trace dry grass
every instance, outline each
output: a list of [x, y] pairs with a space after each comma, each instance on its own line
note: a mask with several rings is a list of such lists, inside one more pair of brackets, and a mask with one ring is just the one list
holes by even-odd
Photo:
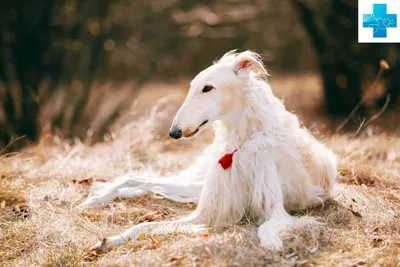
[[195, 140], [179, 142], [168, 139], [166, 134], [172, 117], [183, 98], [182, 94], [159, 101], [152, 110], [153, 99], [173, 92], [165, 86], [155, 90], [145, 90], [136, 106], [140, 113], [132, 112], [121, 117], [110, 134], [104, 142], [91, 146], [76, 140], [72, 142], [61, 140], [55, 136], [44, 136], [39, 144], [31, 146], [20, 153], [0, 158], [0, 261], [2, 266], [188, 266], [294, 266], [346, 266], [357, 265], [380, 266], [400, 266], [400, 139], [397, 133], [384, 134], [374, 125], [362, 137], [355, 139], [345, 135], [329, 135], [333, 127], [329, 120], [315, 113], [315, 106], [321, 99], [317, 78], [313, 76], [307, 76], [301, 80], [285, 78], [271, 78], [277, 94], [283, 97], [289, 108], [296, 111], [319, 138], [340, 156], [339, 179], [333, 198], [322, 207], [296, 213], [296, 228], [284, 234], [285, 250], [275, 254], [259, 247], [255, 227], [246, 223], [215, 232], [191, 235], [176, 233], [165, 236], [139, 236], [137, 241], [128, 243], [117, 249], [101, 255], [87, 253], [86, 248], [102, 237], [118, 233], [125, 229], [142, 221], [165, 220], [184, 216], [195, 208], [195, 204], [179, 204], [166, 200], [145, 197], [114, 202], [103, 208], [79, 213], [73, 209], [88, 194], [89, 186], [85, 184], [73, 184], [71, 180], [96, 179], [111, 179], [128, 171], [149, 168], [160, 173], [175, 172], [187, 166], [212, 138], [212, 132], [205, 132]]

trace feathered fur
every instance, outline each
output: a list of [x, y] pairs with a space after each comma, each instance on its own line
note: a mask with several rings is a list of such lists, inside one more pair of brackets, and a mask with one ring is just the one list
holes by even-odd
[[[124, 177], [97, 196], [92, 196], [82, 206], [102, 203], [118, 196], [137, 195], [154, 192], [177, 201], [198, 201], [197, 209], [187, 218], [179, 221], [156, 223], [136, 226], [124, 233], [109, 240], [112, 245], [120, 245], [123, 240], [133, 238], [141, 231], [168, 231], [165, 226], [181, 227], [189, 225], [202, 224], [214, 228], [231, 225], [246, 217], [260, 225], [258, 233], [262, 246], [272, 249], [279, 249], [283, 246], [279, 235], [280, 231], [292, 225], [292, 218], [286, 211], [306, 208], [322, 202], [328, 197], [336, 178], [336, 159], [333, 153], [311, 135], [306, 129], [301, 126], [297, 117], [286, 110], [282, 102], [276, 98], [267, 82], [259, 77], [268, 75], [259, 55], [249, 51], [238, 53], [230, 51], [212, 66], [197, 75], [191, 84], [191, 88], [185, 102], [175, 117], [171, 131], [180, 131], [184, 137], [192, 137], [212, 123], [215, 133], [215, 140], [205, 151], [195, 164], [175, 177], [151, 179], [139, 179], [132, 175]], [[232, 166], [225, 171], [218, 163], [218, 158], [235, 150]], [[201, 93], [205, 85], [212, 86], [213, 90], [207, 93]], [[98, 243], [93, 248], [99, 248], [102, 244]], [[124, 189], [125, 194], [117, 193]]]

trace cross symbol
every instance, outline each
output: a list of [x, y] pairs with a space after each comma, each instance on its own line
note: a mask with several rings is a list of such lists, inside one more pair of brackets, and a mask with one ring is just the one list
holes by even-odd
[[373, 14], [363, 14], [363, 28], [373, 28], [373, 38], [387, 38], [387, 28], [397, 28], [397, 14], [387, 14], [387, 4], [373, 4]]

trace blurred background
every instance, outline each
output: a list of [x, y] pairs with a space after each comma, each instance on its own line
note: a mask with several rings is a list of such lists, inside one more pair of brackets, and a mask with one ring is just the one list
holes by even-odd
[[307, 114], [302, 118], [308, 125], [315, 123], [335, 124], [329, 132], [341, 131], [349, 126], [359, 130], [373, 121], [383, 120], [394, 130], [399, 131], [396, 103], [400, 92], [400, 44], [357, 44], [357, 0], [330, 0], [322, 1], [300, 0], [58, 0], [4, 1], [0, 6], [0, 147], [12, 143], [17, 148], [46, 135], [55, 133], [65, 138], [77, 137], [83, 139], [100, 140], [115, 127], [115, 122], [124, 123], [135, 117], [126, 115], [141, 106], [152, 106], [157, 98], [167, 96], [177, 91], [185, 93], [191, 78], [229, 50], [237, 48], [241, 50], [251, 49], [261, 54], [267, 67], [273, 74], [270, 80], [274, 90], [298, 114]]

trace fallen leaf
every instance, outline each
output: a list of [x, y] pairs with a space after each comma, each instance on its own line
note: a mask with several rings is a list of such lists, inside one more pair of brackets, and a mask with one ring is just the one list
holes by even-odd
[[102, 250], [106, 247], [107, 239], [106, 238], [103, 238], [101, 245], [99, 249], [100, 251], [104, 251]]
[[354, 264], [352, 266], [366, 265], [364, 264], [368, 263], [364, 260], [361, 259], [359, 260]]
[[294, 266], [299, 267], [309, 267], [311, 266], [309, 262], [307, 261], [309, 260], [305, 260], [297, 262]]
[[156, 244], [160, 244], [161, 243], [160, 240], [159, 240], [154, 236], [152, 236], [150, 237], [152, 241]]
[[174, 262], [180, 260], [181, 260], [185, 257], [172, 257], [170, 260], [170, 262]]
[[1, 204], [1, 208], [4, 209], [6, 205], [6, 201], [4, 199]]
[[357, 217], [362, 217], [362, 215], [357, 211], [353, 210], [353, 207], [351, 203], [349, 207], [350, 210], [353, 214], [354, 215]]
[[90, 244], [89, 246], [85, 248], [84, 253], [84, 254], [83, 258], [88, 261], [93, 261], [97, 259], [100, 255], [100, 254], [96, 252], [96, 250], [91, 249], [91, 248]]
[[92, 178], [82, 179], [84, 180], [79, 180], [73, 179], [72, 182], [74, 184], [86, 185], [90, 185], [94, 182], [106, 182], [106, 180], [104, 179], [98, 179], [91, 177]]
[[156, 220], [156, 219], [161, 217], [161, 215], [156, 212], [151, 212], [146, 214], [138, 220], [140, 221], [138, 222], [151, 222]]
[[12, 209], [14, 210], [11, 210], [19, 216], [23, 216], [21, 217], [26, 218], [30, 217], [29, 207], [27, 205], [23, 204], [19, 205], [17, 205]]
[[378, 232], [380, 229], [380, 227], [378, 226], [373, 229], [374, 232]]
[[374, 237], [371, 242], [371, 245], [374, 247], [378, 247], [380, 246], [382, 241], [383, 241], [383, 239], [378, 237]]
[[353, 214], [354, 215], [357, 217], [362, 217], [362, 216], [359, 212], [352, 210], [351, 211]]
[[357, 176], [356, 174], [355, 179], [358, 184], [361, 184], [361, 177], [358, 175]]

